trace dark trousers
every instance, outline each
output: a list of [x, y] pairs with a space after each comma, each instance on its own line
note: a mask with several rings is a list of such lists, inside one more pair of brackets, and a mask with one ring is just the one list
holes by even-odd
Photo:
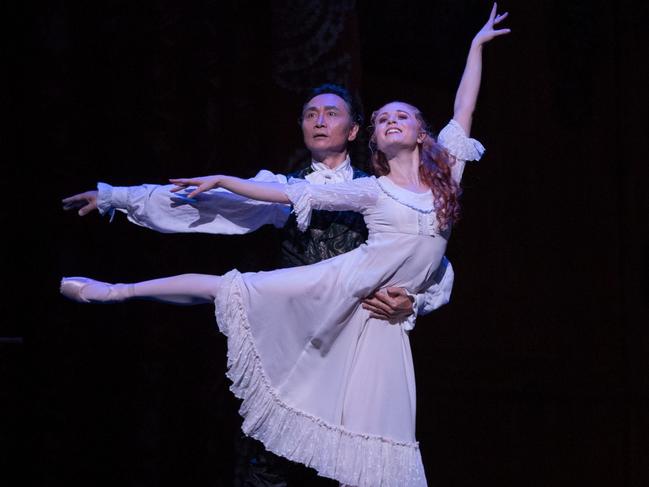
[[267, 451], [261, 442], [245, 436], [240, 430], [234, 442], [236, 460], [233, 487], [301, 487], [305, 486], [322, 487], [338, 487], [338, 482], [318, 476], [315, 470], [308, 468]]

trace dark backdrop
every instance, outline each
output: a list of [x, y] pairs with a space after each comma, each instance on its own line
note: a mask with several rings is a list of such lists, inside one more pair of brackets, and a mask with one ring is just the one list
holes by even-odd
[[[367, 112], [394, 98], [419, 105], [437, 131], [448, 120], [470, 39], [487, 18], [490, 4], [478, 1], [374, 2], [341, 0], [329, 2], [150, 2], [54, 0], [44, 5], [5, 6], [7, 25], [5, 49], [7, 87], [3, 99], [10, 128], [6, 130], [5, 195], [2, 216], [4, 270], [0, 358], [3, 381], [2, 463], [7, 473], [22, 456], [29, 464], [17, 477], [37, 485], [231, 486], [235, 461], [231, 447], [239, 426], [236, 401], [226, 392], [224, 339], [216, 331], [212, 309], [137, 302], [108, 306], [81, 306], [58, 297], [58, 281], [62, 275], [88, 275], [108, 281], [129, 281], [187, 272], [220, 273], [235, 266], [243, 271], [269, 268], [275, 259], [272, 228], [248, 236], [162, 235], [131, 225], [119, 214], [112, 223], [95, 215], [84, 218], [61, 211], [60, 198], [94, 187], [97, 180], [126, 185], [221, 172], [251, 177], [260, 167], [284, 173], [304, 160], [297, 117], [305, 88], [327, 81], [344, 83], [362, 94]], [[503, 2], [513, 33], [485, 47], [483, 83], [472, 132], [488, 149], [482, 161], [466, 170], [463, 218], [447, 248], [457, 275], [451, 304], [419, 321], [411, 337], [418, 384], [418, 437], [431, 486], [649, 486], [649, 319], [649, 250], [647, 178], [648, 125], [647, 2], [573, 1], [565, 2]], [[317, 484], [305, 469], [303, 485]]]

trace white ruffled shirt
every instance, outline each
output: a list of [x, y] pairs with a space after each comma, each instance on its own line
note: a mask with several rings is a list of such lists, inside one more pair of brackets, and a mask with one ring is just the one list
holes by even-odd
[[313, 172], [305, 176], [305, 179], [312, 184], [330, 184], [351, 181], [353, 178], [353, 171], [349, 156], [339, 165], [333, 170], [323, 163], [312, 160], [311, 165]]

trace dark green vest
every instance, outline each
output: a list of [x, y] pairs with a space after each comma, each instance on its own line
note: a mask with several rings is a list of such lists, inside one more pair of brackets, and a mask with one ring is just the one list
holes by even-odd
[[[313, 210], [309, 227], [304, 233], [298, 230], [295, 216], [292, 212], [281, 232], [281, 267], [291, 267], [312, 264], [352, 250], [366, 241], [368, 235], [367, 228], [361, 214], [350, 211], [337, 212], [321, 210]], [[286, 176], [290, 178], [303, 178], [314, 171], [310, 166]], [[366, 173], [352, 166], [354, 179], [368, 176]]]

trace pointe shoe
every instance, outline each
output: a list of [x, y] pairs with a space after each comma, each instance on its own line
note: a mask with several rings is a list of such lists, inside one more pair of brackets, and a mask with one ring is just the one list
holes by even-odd
[[124, 300], [128, 296], [120, 296], [118, 287], [124, 287], [124, 285], [115, 285], [98, 281], [84, 277], [70, 277], [61, 279], [60, 291], [62, 295], [71, 300], [83, 303], [110, 302], [115, 302]]

